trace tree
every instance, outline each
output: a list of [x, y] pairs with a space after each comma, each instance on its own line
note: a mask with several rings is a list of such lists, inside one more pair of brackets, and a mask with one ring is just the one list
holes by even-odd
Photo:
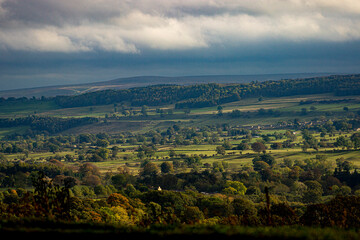
[[96, 150], [95, 153], [96, 154], [102, 158], [103, 160], [107, 160], [109, 156], [110, 150], [106, 148], [100, 148]]
[[228, 141], [226, 139], [222, 145], [225, 149], [226, 150], [231, 150], [232, 148], [232, 144]]
[[160, 166], [162, 174], [163, 173], [169, 173], [173, 171], [174, 170], [173, 168], [173, 164], [169, 162], [163, 162]]
[[142, 151], [138, 151], [137, 156], [139, 159], [142, 159], [146, 156], [145, 155], [144, 151], [140, 150]]
[[119, 147], [115, 146], [114, 146], [111, 148], [112, 152], [112, 157], [115, 158], [116, 158], [119, 151]]
[[340, 147], [344, 148], [343, 149], [350, 146], [349, 144], [349, 140], [347, 139], [343, 136], [340, 136], [336, 139], [335, 146]]
[[195, 165], [200, 165], [201, 163], [201, 157], [198, 155], [191, 155], [193, 156], [189, 156], [184, 159], [184, 162], [190, 167], [197, 166]]
[[109, 143], [106, 139], [98, 139], [96, 142], [96, 146], [105, 148], [108, 147]]
[[252, 150], [258, 153], [263, 152], [267, 149], [266, 148], [264, 144], [260, 142], [256, 142], [251, 145]]
[[125, 187], [127, 183], [127, 176], [124, 174], [117, 174], [111, 177], [111, 182], [115, 187], [119, 189], [120, 188]]
[[241, 144], [240, 142], [236, 148], [238, 150], [245, 150], [249, 149], [249, 147], [247, 143], [245, 143], [241, 142]]
[[274, 149], [280, 149], [284, 146], [281, 145], [283, 144], [279, 142], [274, 142], [276, 143], [271, 144], [271, 148]]
[[219, 105], [217, 108], [218, 114], [218, 116], [222, 116], [223, 114], [223, 107]]
[[316, 138], [306, 129], [305, 128], [302, 132], [302, 136], [304, 140], [302, 148], [306, 151], [306, 149], [310, 147], [316, 150], [318, 150], [318, 142]]
[[81, 165], [78, 171], [81, 177], [84, 177], [90, 175], [95, 175], [99, 176], [100, 174], [100, 169], [98, 167], [91, 163], [85, 163]]
[[223, 192], [228, 194], [239, 195], [245, 195], [247, 189], [243, 183], [238, 181], [233, 181], [227, 180], [224, 186]]
[[311, 180], [309, 180], [304, 182], [307, 187], [307, 191], [306, 189], [303, 194], [303, 199], [302, 199], [304, 203], [316, 203], [321, 201], [321, 197], [323, 193], [322, 185], [319, 182]]
[[94, 187], [99, 185], [101, 184], [101, 180], [99, 176], [95, 175], [86, 175], [83, 179], [83, 183], [86, 185]]
[[141, 175], [146, 176], [144, 175], [155, 176], [157, 175], [159, 171], [159, 168], [155, 163], [149, 162], [146, 164], [145, 165], [142, 170]]
[[143, 105], [141, 111], [142, 115], [144, 116], [148, 116], [147, 107], [148, 106]]
[[68, 184], [61, 188], [53, 184], [53, 182], [42, 172], [33, 175], [32, 182], [35, 189], [33, 195], [34, 203], [34, 207], [37, 216], [45, 217], [49, 219], [54, 218], [65, 219], [69, 219], [70, 209], [70, 193], [69, 188], [74, 185]]
[[253, 167], [255, 171], [260, 172], [265, 170], [266, 169], [270, 168], [269, 164], [265, 163], [267, 162], [261, 161], [253, 161]]
[[213, 164], [213, 171], [216, 172], [224, 172], [226, 168], [227, 169], [228, 167], [228, 163], [224, 161], [214, 161]]
[[257, 210], [253, 202], [243, 197], [238, 197], [234, 199], [231, 204], [232, 204], [234, 211], [235, 214], [244, 218], [246, 218], [244, 220], [250, 221], [247, 223], [255, 223], [256, 220]]
[[343, 158], [340, 158], [336, 159], [336, 164], [339, 171], [343, 171], [350, 172], [354, 167], [352, 163], [348, 161]]
[[170, 157], [172, 158], [176, 156], [177, 155], [174, 149], [170, 149], [169, 154]]
[[353, 143], [355, 149], [358, 149], [360, 146], [360, 133], [354, 133], [350, 138], [350, 139]]
[[275, 159], [272, 155], [268, 154], [257, 155], [253, 160], [252, 159], [253, 163], [254, 163], [258, 161], [262, 161], [266, 163], [270, 166], [272, 167], [273, 166], [276, 164], [276, 160]]
[[196, 206], [185, 206], [185, 209], [182, 214], [185, 222], [189, 224], [192, 224], [200, 221], [204, 219], [204, 215], [202, 211]]
[[222, 146], [217, 146], [216, 149], [217, 154], [225, 155], [226, 153], [226, 151], [224, 147]]

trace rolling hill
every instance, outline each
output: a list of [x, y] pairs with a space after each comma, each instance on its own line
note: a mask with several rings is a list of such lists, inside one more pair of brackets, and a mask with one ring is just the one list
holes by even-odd
[[188, 85], [192, 84], [215, 83], [247, 83], [253, 81], [260, 81], [275, 80], [314, 77], [330, 75], [326, 73], [295, 73], [293, 74], [274, 74], [252, 75], [227, 75], [181, 76], [177, 77], [155, 76], [142, 76], [122, 78], [106, 81], [102, 81], [91, 83], [82, 84], [62, 85], [28, 88], [21, 88], [17, 89], [0, 91], [0, 97], [8, 98], [9, 97], [29, 97], [27, 98], [36, 97], [50, 97], [62, 95], [75, 95], [84, 93], [109, 89], [124, 89], [136, 87], [142, 87], [151, 85], [166, 84]]

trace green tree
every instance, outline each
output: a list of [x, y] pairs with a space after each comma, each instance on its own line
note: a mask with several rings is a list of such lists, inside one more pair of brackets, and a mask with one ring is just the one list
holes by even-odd
[[237, 150], [245, 150], [249, 149], [249, 147], [247, 143], [240, 142], [242, 143], [239, 143], [237, 147], [236, 146]]
[[237, 197], [232, 201], [231, 205], [232, 204], [234, 211], [235, 214], [243, 218], [244, 223], [250, 224], [255, 224], [257, 221], [257, 210], [254, 203], [246, 198], [242, 197]]
[[148, 116], [148, 107], [145, 105], [143, 105], [141, 109], [141, 112], [143, 116]]
[[163, 173], [169, 173], [174, 171], [173, 164], [169, 162], [163, 162], [160, 166], [162, 174]]
[[102, 158], [103, 160], [107, 160], [109, 157], [110, 150], [106, 148], [100, 148], [96, 150], [95, 153], [96, 154]]
[[217, 146], [216, 149], [217, 154], [225, 155], [226, 153], [226, 151], [224, 147], [222, 146]]
[[348, 138], [347, 140], [344, 136], [340, 136], [336, 139], [335, 146], [340, 147], [344, 148], [343, 149], [349, 145], [349, 143]]
[[252, 144], [251, 147], [253, 151], [260, 153], [260, 152], [264, 152], [266, 149], [265, 145], [263, 143], [259, 142], [256, 142]]
[[193, 224], [198, 222], [204, 220], [204, 213], [196, 206], [185, 206], [185, 208], [182, 214], [183, 221], [187, 223], [188, 224]]
[[350, 139], [353, 143], [354, 148], [357, 149], [360, 147], [360, 133], [354, 133], [350, 138]]
[[218, 116], [222, 116], [223, 114], [223, 107], [219, 105], [217, 108], [218, 114], [217, 112]]
[[223, 192], [226, 193], [236, 195], [245, 195], [247, 189], [243, 183], [238, 181], [235, 181], [227, 180], [224, 186]]
[[268, 154], [259, 154], [261, 155], [257, 155], [252, 161], [254, 165], [257, 161], [262, 161], [266, 163], [270, 166], [272, 167], [275, 166], [276, 162], [275, 158], [272, 155]]
[[227, 140], [226, 139], [222, 145], [225, 149], [226, 150], [231, 150], [232, 148], [232, 144]]
[[96, 142], [96, 146], [105, 148], [109, 146], [109, 141], [108, 141], [105, 139], [98, 139]]
[[158, 165], [154, 164], [156, 163], [149, 162], [147, 163], [146, 163], [142, 170], [141, 175], [142, 175], [145, 176], [143, 175], [155, 176], [159, 173], [159, 169]]
[[170, 149], [169, 154], [170, 157], [172, 158], [176, 156], [177, 155], [174, 149]]
[[321, 201], [321, 197], [323, 193], [322, 185], [318, 182], [316, 181], [310, 180], [304, 182], [307, 187], [307, 190], [303, 192], [303, 197], [302, 199], [304, 203], [317, 203]]

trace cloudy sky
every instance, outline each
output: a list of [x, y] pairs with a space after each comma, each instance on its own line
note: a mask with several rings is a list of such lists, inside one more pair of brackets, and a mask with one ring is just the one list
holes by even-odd
[[177, 76], [195, 75], [256, 74], [317, 72], [336, 73], [360, 73], [360, 0], [158, 0], [0, 0], [0, 89], [109, 80], [120, 77], [148, 75]]

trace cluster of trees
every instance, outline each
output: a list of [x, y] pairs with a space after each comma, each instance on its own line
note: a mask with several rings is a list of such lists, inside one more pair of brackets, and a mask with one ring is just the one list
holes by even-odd
[[0, 128], [16, 127], [21, 126], [30, 126], [30, 131], [29, 129], [28, 135], [33, 135], [36, 133], [40, 133], [55, 134], [74, 127], [90, 124], [98, 122], [97, 118], [86, 117], [80, 118], [69, 118], [49, 117], [31, 116], [26, 117], [14, 118], [0, 118]]

